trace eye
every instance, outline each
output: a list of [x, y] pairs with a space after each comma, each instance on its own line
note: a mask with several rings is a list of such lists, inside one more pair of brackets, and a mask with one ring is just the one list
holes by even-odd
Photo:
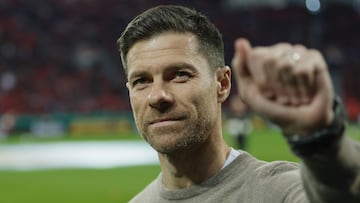
[[187, 72], [189, 71], [184, 71], [178, 70], [180, 71], [176, 71], [174, 76], [174, 80], [178, 82], [184, 82], [188, 80], [191, 76], [191, 73]]
[[146, 87], [146, 85], [150, 83], [150, 80], [148, 78], [144, 77], [140, 77], [135, 79], [131, 82], [131, 86], [134, 87], [136, 87], [138, 89], [142, 89]]

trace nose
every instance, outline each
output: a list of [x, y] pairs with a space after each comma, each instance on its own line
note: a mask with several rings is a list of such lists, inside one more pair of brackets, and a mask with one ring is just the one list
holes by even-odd
[[165, 112], [166, 111], [173, 105], [174, 101], [174, 100], [173, 96], [169, 90], [166, 85], [166, 82], [153, 82], [153, 84], [150, 92], [149, 93], [147, 98], [150, 106], [155, 109], [161, 112]]

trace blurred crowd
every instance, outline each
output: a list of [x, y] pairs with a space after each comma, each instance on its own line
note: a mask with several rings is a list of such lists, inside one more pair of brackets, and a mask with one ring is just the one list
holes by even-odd
[[153, 5], [174, 3], [195, 7], [211, 18], [223, 33], [226, 52], [226, 62], [230, 63], [233, 49], [232, 44], [235, 38], [242, 36], [250, 39], [254, 45], [266, 45], [282, 41], [288, 41], [292, 43], [301, 43], [321, 50], [325, 55], [333, 75], [337, 91], [345, 98], [349, 114], [356, 120], [360, 110], [360, 91], [356, 91], [360, 86], [360, 82], [357, 78], [360, 72], [360, 14], [356, 9], [348, 5], [327, 5], [319, 14], [311, 13], [303, 6], [289, 4], [282, 8], [263, 7], [259, 8], [244, 8], [236, 9], [224, 1], [213, 1], [207, 0], [195, 1], [185, 0], [181, 1], [153, 0], [30, 0], [0, 0], [0, 113], [42, 113], [65, 112], [126, 111], [130, 110], [125, 84], [126, 80], [121, 65], [116, 41], [127, 23], [136, 14]]

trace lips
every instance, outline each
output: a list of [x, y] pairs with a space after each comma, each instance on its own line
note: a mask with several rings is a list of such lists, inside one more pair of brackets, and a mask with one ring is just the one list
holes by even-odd
[[146, 124], [151, 125], [161, 123], [172, 122], [179, 121], [185, 119], [185, 116], [177, 116], [175, 117], [170, 117], [158, 118], [151, 120]]
[[161, 119], [156, 119], [149, 122], [150, 125], [163, 122], [174, 121], [178, 121], [182, 119], [180, 118], [159, 118]]

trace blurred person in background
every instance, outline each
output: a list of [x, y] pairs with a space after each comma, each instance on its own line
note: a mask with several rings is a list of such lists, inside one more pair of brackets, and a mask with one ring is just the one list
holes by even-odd
[[222, 37], [217, 28], [203, 15], [194, 10], [179, 6], [158, 6], [142, 13], [130, 22], [118, 41], [120, 48], [122, 61], [128, 80], [127, 84], [131, 105], [138, 130], [146, 141], [158, 152], [161, 169], [160, 175], [130, 202], [257, 202], [320, 203], [343, 202], [351, 203], [360, 202], [360, 144], [344, 135], [345, 119], [340, 102], [334, 94], [327, 66], [319, 52], [300, 45], [281, 43], [266, 47], [252, 47], [246, 39], [236, 40], [232, 67], [241, 99], [256, 113], [268, 119], [279, 126], [294, 153], [302, 160], [300, 164], [283, 161], [267, 162], [258, 160], [245, 151], [233, 149], [225, 143], [222, 133], [222, 103], [228, 98], [231, 88], [231, 68], [225, 65]]
[[0, 118], [0, 139], [3, 138], [7, 138], [11, 132], [14, 128], [16, 123], [16, 118], [15, 114], [14, 114], [10, 112], [6, 112], [8, 113], [3, 113]]
[[234, 138], [239, 149], [246, 149], [247, 145], [247, 138], [248, 136], [251, 132], [253, 128], [251, 118], [251, 111], [248, 106], [241, 99], [240, 95], [237, 94], [230, 98], [229, 110], [230, 110], [228, 119], [227, 120], [227, 129], [230, 135]]

